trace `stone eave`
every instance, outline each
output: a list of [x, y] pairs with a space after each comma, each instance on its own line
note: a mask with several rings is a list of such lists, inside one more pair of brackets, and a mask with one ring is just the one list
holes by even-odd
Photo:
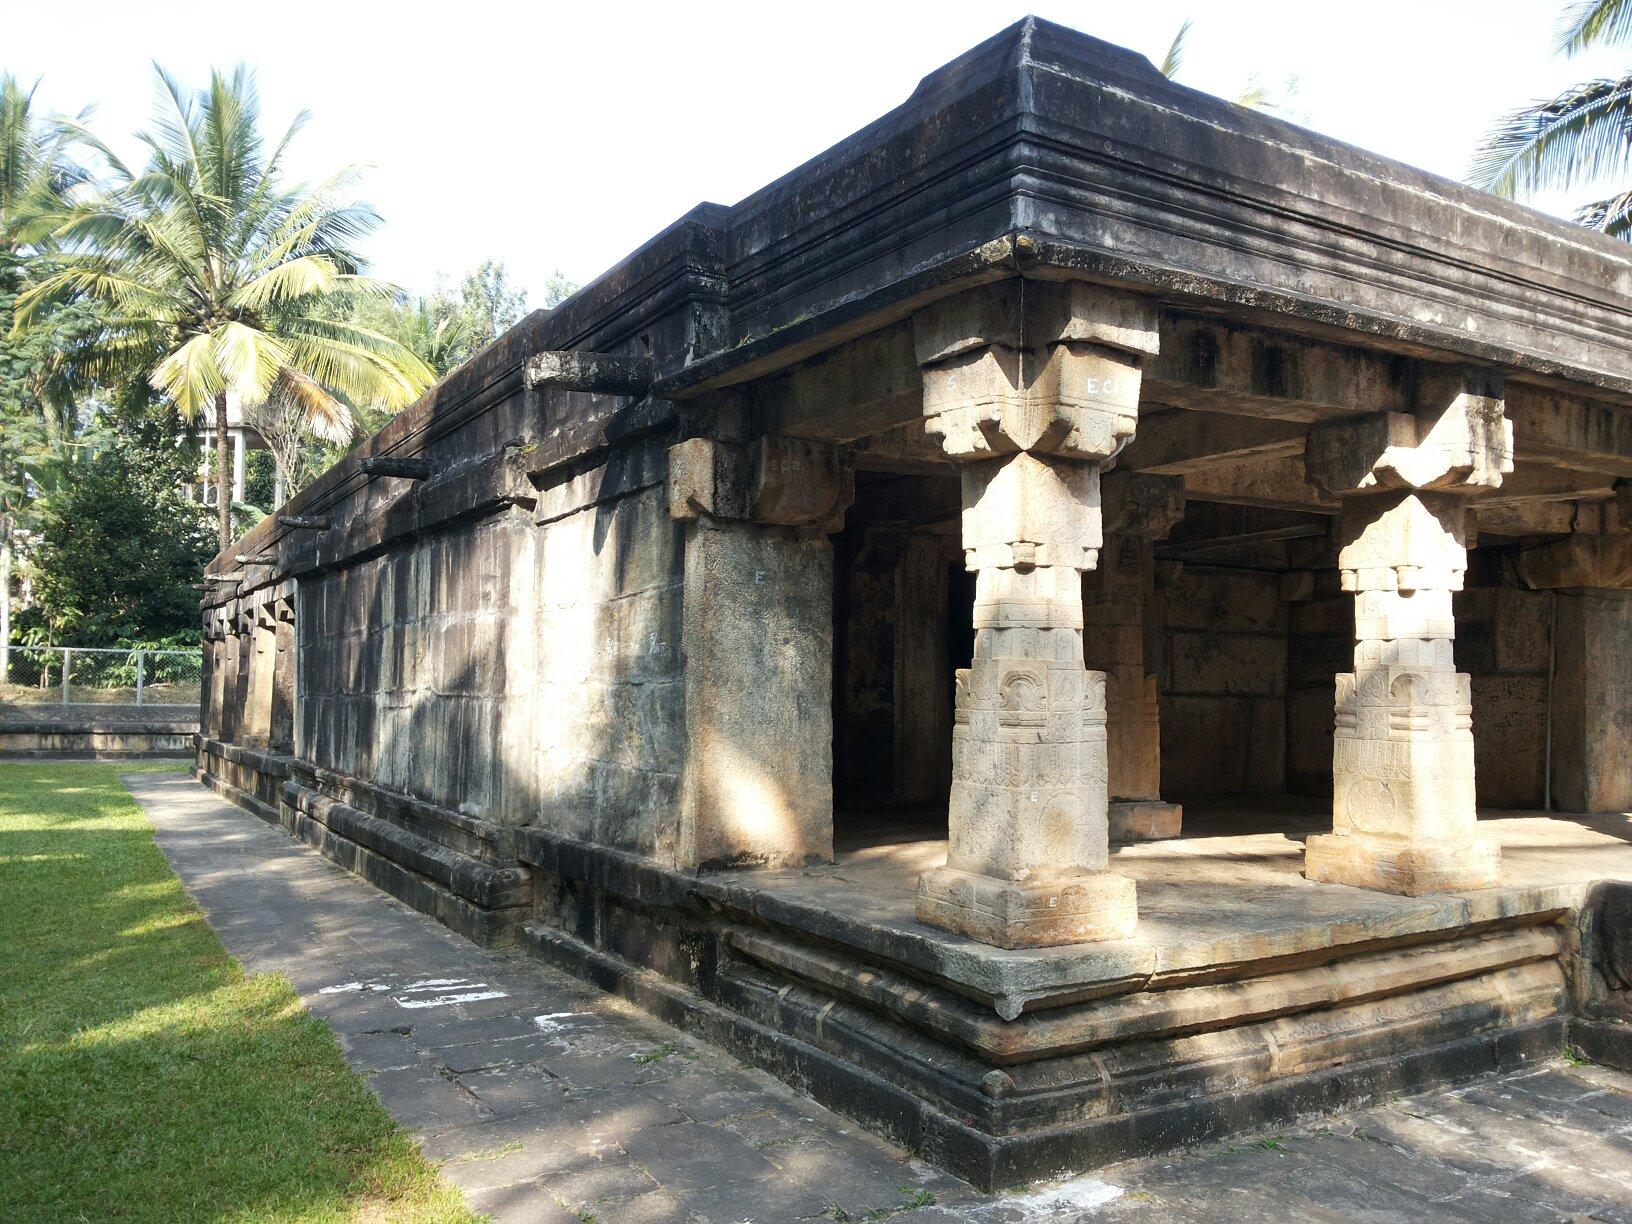
[[[553, 311], [537, 311], [456, 371], [281, 509], [284, 514], [320, 514], [365, 485], [358, 457], [419, 455], [491, 404], [522, 392], [522, 367], [535, 351], [574, 348], [649, 354], [657, 372], [654, 396], [680, 399], [756, 377], [896, 320], [934, 298], [1002, 276], [1077, 276], [1117, 284], [1187, 309], [1218, 310], [1278, 328], [1432, 357], [1468, 358], [1572, 385], [1632, 396], [1632, 247], [1172, 83], [1140, 56], [1059, 26], [1028, 17], [928, 76], [902, 106], [732, 207], [700, 205]], [[274, 546], [287, 531], [270, 518], [228, 553]], [[685, 344], [652, 330], [683, 316]]]

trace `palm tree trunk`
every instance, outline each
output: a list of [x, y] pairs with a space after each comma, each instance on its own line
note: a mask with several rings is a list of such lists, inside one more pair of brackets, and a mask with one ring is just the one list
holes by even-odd
[[10, 672], [9, 652], [10, 648], [11, 614], [10, 584], [13, 559], [12, 544], [12, 533], [9, 520], [0, 525], [0, 686], [9, 682]]
[[219, 550], [224, 552], [232, 542], [231, 513], [231, 485], [227, 455], [228, 435], [228, 409], [226, 392], [222, 390], [215, 395], [215, 434], [216, 484], [218, 499], [218, 526]]

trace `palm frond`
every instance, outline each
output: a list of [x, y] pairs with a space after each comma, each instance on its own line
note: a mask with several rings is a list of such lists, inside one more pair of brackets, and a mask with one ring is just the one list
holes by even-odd
[[1632, 39], [1632, 0], [1579, 0], [1563, 14], [1556, 50], [1561, 54], [1575, 54], [1594, 46], [1618, 44]]
[[1174, 37], [1163, 59], [1159, 69], [1163, 76], [1172, 79], [1176, 77], [1182, 66], [1187, 39], [1194, 21], [1187, 17], [1182, 23]]
[[1599, 230], [1613, 237], [1625, 238], [1632, 237], [1632, 189], [1614, 196], [1585, 205], [1577, 211], [1574, 219], [1580, 224], [1590, 228]]
[[274, 394], [297, 411], [305, 429], [321, 440], [336, 444], [344, 444], [350, 442], [355, 432], [355, 422], [349, 407], [325, 390], [319, 383], [302, 372], [287, 366], [282, 372]]
[[1469, 181], [1475, 185], [1508, 197], [1545, 189], [1570, 186], [1581, 181], [1624, 173], [1632, 166], [1632, 74], [1621, 78], [1592, 81], [1569, 91], [1552, 101], [1521, 109], [1507, 116], [1487, 136], [1470, 166]]
[[211, 334], [213, 360], [227, 388], [236, 395], [240, 403], [254, 403], [264, 400], [275, 384], [280, 373], [289, 363], [289, 351], [277, 337], [259, 328], [233, 321], [216, 328]]
[[272, 306], [286, 305], [304, 297], [325, 295], [335, 290], [341, 278], [333, 260], [325, 255], [305, 255], [287, 261], [265, 271], [234, 290], [227, 298], [227, 306], [256, 312]]
[[226, 389], [226, 381], [215, 361], [213, 338], [208, 332], [199, 332], [172, 351], [154, 366], [149, 381], [155, 389], [170, 397], [186, 420], [192, 420], [204, 413], [213, 403], [215, 396]]

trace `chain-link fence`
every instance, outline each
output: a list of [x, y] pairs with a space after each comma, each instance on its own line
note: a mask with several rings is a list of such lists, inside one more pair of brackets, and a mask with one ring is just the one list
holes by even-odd
[[40, 714], [70, 713], [174, 715], [199, 709], [202, 654], [196, 650], [67, 647], [12, 644], [0, 647], [0, 712]]

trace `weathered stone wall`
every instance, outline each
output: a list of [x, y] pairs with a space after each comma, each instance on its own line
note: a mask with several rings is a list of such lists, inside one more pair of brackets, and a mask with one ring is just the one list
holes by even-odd
[[298, 604], [300, 719], [296, 755], [314, 766], [480, 818], [519, 823], [526, 813], [506, 801], [511, 781], [497, 765], [505, 758], [504, 684], [511, 627], [530, 606], [531, 525], [514, 511], [473, 524], [426, 533], [393, 550], [301, 583]]
[[1309, 582], [1311, 597], [1288, 604], [1288, 686], [1286, 712], [1286, 787], [1289, 792], [1330, 799], [1333, 785], [1333, 737], [1337, 674], [1351, 666], [1354, 644], [1354, 602], [1352, 596], [1337, 589], [1334, 572], [1328, 582]]
[[1566, 811], [1632, 811], [1632, 592], [1589, 589], [1559, 593], [1557, 669], [1554, 690], [1554, 748], [1553, 769], [1555, 806]]
[[[512, 669], [507, 700], [513, 729], [525, 751], [514, 758], [538, 783], [524, 822], [550, 828], [579, 838], [675, 861], [679, 831], [678, 787], [685, 740], [681, 625], [683, 590], [682, 532], [669, 516], [661, 485], [570, 512], [538, 528], [533, 586], [537, 615], [517, 632], [527, 636], [529, 664]], [[541, 514], [551, 510], [549, 494], [540, 499]]]
[[1276, 574], [1187, 564], [1165, 591], [1165, 645], [1160, 695], [1163, 792], [1170, 796], [1279, 791], [1285, 779], [1288, 614]]
[[676, 533], [657, 485], [601, 503], [563, 485], [540, 499], [545, 523], [518, 509], [417, 536], [390, 551], [302, 583], [300, 595], [300, 759], [327, 770], [481, 820], [509, 825], [536, 824], [585, 839], [673, 859], [677, 780], [683, 741], [678, 627], [680, 568]]

